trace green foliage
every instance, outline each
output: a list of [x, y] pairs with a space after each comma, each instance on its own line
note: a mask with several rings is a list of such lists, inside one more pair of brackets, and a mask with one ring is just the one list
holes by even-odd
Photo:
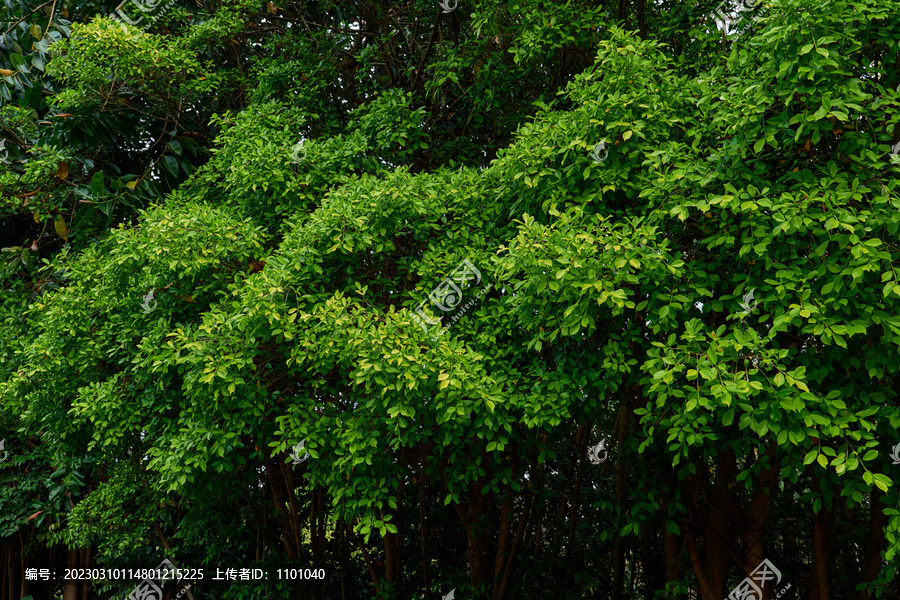
[[[0, 209], [5, 232], [0, 277], [0, 434], [19, 455], [0, 465], [0, 533], [5, 543], [21, 531], [47, 546], [94, 547], [98, 565], [157, 560], [164, 548], [184, 566], [259, 565], [327, 569], [329, 580], [203, 590], [212, 597], [406, 597], [419, 593], [488, 598], [581, 597], [710, 598], [740, 581], [764, 555], [807, 597], [819, 597], [810, 573], [828, 572], [833, 597], [895, 597], [900, 514], [892, 448], [898, 445], [900, 163], [890, 155], [900, 138], [899, 2], [774, 3], [743, 15], [728, 38], [711, 25], [715, 6], [677, 7], [617, 5], [535, 1], [505, 5], [490, 0], [443, 14], [436, 5], [227, 3], [192, 20], [174, 16], [163, 33], [142, 33], [102, 17], [72, 26], [72, 37], [51, 47], [52, 100], [0, 109], [0, 128], [15, 136]], [[443, 311], [435, 294], [463, 263], [479, 272], [460, 287]], [[610, 455], [600, 466], [588, 457], [602, 438]], [[292, 462], [290, 452], [302, 440], [308, 457]]]
[[213, 89], [214, 83], [191, 53], [156, 36], [141, 34], [112, 19], [98, 19], [87, 25], [76, 25], [73, 30], [73, 38], [59, 42], [53, 49], [58, 56], [49, 66], [48, 74], [56, 78], [65, 89], [56, 96], [55, 103], [65, 110], [77, 108], [114, 111], [129, 107], [129, 99], [139, 96], [158, 110], [171, 111], [176, 107], [176, 99], [186, 102], [192, 102], [192, 96]]

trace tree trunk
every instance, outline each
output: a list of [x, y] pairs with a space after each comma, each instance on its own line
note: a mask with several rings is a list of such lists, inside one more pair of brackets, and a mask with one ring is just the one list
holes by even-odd
[[523, 539], [531, 513], [532, 502], [530, 493], [526, 498], [526, 502], [524, 511], [519, 523], [516, 534], [505, 569], [499, 589], [495, 595], [493, 600], [502, 600], [506, 594], [511, 578], [512, 567], [518, 551], [522, 544]]
[[467, 554], [471, 572], [472, 584], [477, 587], [485, 583], [490, 582], [492, 573], [489, 548], [491, 540], [490, 528], [483, 518], [487, 512], [489, 504], [489, 495], [482, 495], [481, 490], [491, 482], [487, 474], [474, 482], [466, 495], [469, 506], [465, 507], [461, 504], [453, 504], [456, 512], [465, 529], [467, 537]]
[[272, 458], [266, 457], [265, 461], [267, 478], [278, 520], [282, 533], [282, 538], [287, 561], [298, 561], [300, 550], [298, 518], [290, 501], [286, 492], [285, 485], [280, 466]]
[[[612, 596], [613, 600], [622, 600], [623, 595], [625, 560], [625, 550], [624, 539], [617, 534], [613, 550], [613, 579]], [[628, 472], [628, 466], [625, 453], [621, 453], [615, 465], [615, 488], [616, 504], [620, 510], [626, 506], [626, 483]], [[620, 448], [624, 447], [624, 442], [629, 433], [630, 411], [626, 404], [622, 404], [619, 409], [612, 437], [615, 437]], [[617, 520], [617, 531], [621, 530], [623, 525], [621, 515]], [[624, 1], [619, 7], [624, 7]]]
[[384, 535], [385, 559], [385, 578], [388, 583], [394, 585], [398, 584], [400, 580], [401, 566], [401, 538], [399, 533], [391, 533], [389, 532]]
[[[765, 455], [767, 462], [760, 475], [759, 489], [754, 495], [745, 513], [746, 517], [743, 533], [745, 552], [744, 570], [748, 576], [766, 557], [764, 545], [764, 530], [771, 504], [772, 496], [777, 489], [778, 475], [779, 470], [776, 459], [777, 444], [772, 439], [768, 445]], [[771, 600], [774, 596], [774, 581], [763, 589], [763, 600]]]
[[[721, 600], [724, 596], [724, 588], [728, 565], [727, 560], [728, 556], [734, 556], [727, 544], [734, 536], [732, 532], [734, 525], [732, 518], [734, 500], [729, 490], [735, 479], [736, 466], [734, 453], [724, 452], [719, 456], [716, 468], [715, 482], [710, 483], [712, 477], [706, 464], [701, 462], [695, 463], [697, 473], [693, 479], [693, 484], [691, 508], [685, 523], [685, 535], [692, 567], [700, 585], [701, 600]], [[698, 534], [703, 534], [702, 540], [698, 540]]]
[[[862, 563], [859, 583], [870, 583], [876, 578], [881, 569], [881, 554], [885, 544], [884, 531], [889, 519], [884, 512], [886, 507], [883, 501], [884, 493], [875, 486], [871, 493], [871, 505], [868, 534], [864, 550], [865, 554]], [[858, 591], [856, 600], [870, 600], [872, 595], [865, 591]]]
[[727, 451], [719, 455], [715, 478], [710, 493], [709, 529], [704, 544], [704, 554], [706, 571], [715, 592], [720, 597], [724, 595], [726, 578], [729, 565], [728, 556], [733, 555], [729, 544], [734, 538], [732, 533], [734, 525], [731, 518], [735, 500], [729, 490], [736, 480], [736, 459], [733, 452]]
[[[73, 579], [71, 580], [65, 580], [62, 596], [63, 600], [79, 600], [79, 593], [80, 581]], [[80, 568], [81, 553], [80, 549], [70, 549], [67, 550], [66, 561], [66, 567], [69, 569], [75, 569]]]

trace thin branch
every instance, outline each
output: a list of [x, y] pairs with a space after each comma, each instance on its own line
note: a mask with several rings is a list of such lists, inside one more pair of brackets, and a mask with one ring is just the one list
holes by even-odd
[[52, 25], [53, 19], [55, 12], [56, 4], [57, 0], [53, 0], [53, 5], [51, 9], [50, 16], [48, 21], [47, 28], [41, 38], [42, 40], [49, 32], [50, 26]]
[[29, 13], [17, 21], [7, 30], [2, 34], [4, 35], [8, 34], [14, 30], [18, 25], [27, 19], [33, 14], [42, 8], [46, 6], [51, 3], [51, 1], [55, 3], [55, 0], [48, 0], [48, 1], [40, 5], [34, 9]]

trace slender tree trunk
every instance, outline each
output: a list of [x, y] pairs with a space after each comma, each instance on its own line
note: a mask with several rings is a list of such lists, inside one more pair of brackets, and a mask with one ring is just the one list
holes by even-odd
[[491, 482], [486, 473], [474, 482], [466, 495], [468, 506], [453, 504], [458, 516], [464, 527], [467, 537], [467, 552], [473, 585], [477, 587], [485, 583], [490, 582], [492, 573], [489, 548], [492, 536], [490, 530], [489, 525], [484, 518], [488, 509], [490, 492], [486, 495], [481, 495], [481, 490]]
[[711, 484], [712, 475], [704, 462], [695, 462], [696, 471], [691, 492], [691, 508], [685, 523], [685, 535], [692, 567], [700, 585], [700, 593], [702, 600], [722, 600], [727, 571], [727, 558], [730, 553], [726, 543], [735, 536], [729, 534], [734, 525], [730, 518], [732, 511], [732, 498], [728, 491], [735, 478], [736, 466], [733, 453], [721, 453], [716, 466], [715, 481]]
[[379, 598], [382, 596], [382, 592], [379, 578], [373, 566], [368, 552], [359, 536], [354, 536], [358, 547], [363, 555], [365, 565], [375, 588]]
[[292, 562], [299, 560], [299, 550], [301, 545], [299, 538], [299, 520], [296, 511], [296, 503], [289, 499], [286, 482], [281, 469], [274, 459], [266, 456], [265, 461], [267, 478], [280, 528], [282, 532], [282, 538], [287, 560]]
[[[672, 509], [662, 498], [658, 498], [657, 503], [659, 510], [667, 515], [667, 519], [663, 521], [662, 530], [665, 558], [666, 582], [675, 582], [683, 580], [683, 570], [681, 560], [684, 547], [683, 526], [680, 530], [682, 535], [673, 534], [669, 531], [668, 524], [669, 519], [676, 521], [672, 517]], [[683, 597], [682, 594], [677, 597]]]
[[[24, 577], [19, 575], [23, 566], [17, 552], [14, 549], [14, 543], [18, 537], [11, 536], [7, 538], [0, 538], [0, 568], [2, 568], [2, 577], [0, 577], [0, 596], [12, 598], [16, 597], [16, 585], [18, 581], [22, 593], [17, 597], [23, 597], [25, 594], [25, 584]], [[21, 538], [21, 531], [18, 538]]]
[[493, 585], [491, 594], [491, 598], [495, 600], [499, 597], [500, 588], [504, 578], [503, 576], [506, 570], [512, 543], [512, 514], [511, 499], [508, 495], [502, 503], [499, 533], [496, 555], [494, 563], [494, 570]]
[[507, 590], [511, 579], [512, 566], [516, 557], [518, 550], [522, 544], [523, 539], [531, 513], [532, 501], [530, 493], [526, 498], [526, 505], [522, 517], [520, 521], [503, 577], [499, 590], [494, 599], [495, 600], [502, 600], [505, 596]]
[[388, 583], [396, 586], [400, 582], [401, 564], [401, 539], [399, 533], [393, 533], [387, 532], [384, 537], [385, 557], [385, 578]]
[[[884, 511], [886, 507], [883, 501], [884, 493], [876, 487], [871, 492], [871, 504], [868, 534], [865, 546], [859, 583], [870, 583], [876, 578], [881, 569], [881, 553], [884, 548], [885, 539], [884, 532], [888, 522], [888, 518]], [[856, 600], [871, 600], [871, 595], [865, 591], [858, 591]]]
[[424, 468], [420, 471], [418, 478], [419, 514], [420, 521], [419, 526], [420, 530], [421, 556], [422, 571], [423, 575], [425, 589], [431, 591], [431, 585], [429, 571], [429, 558], [427, 550], [427, 529], [425, 515], [425, 477]]
[[700, 588], [700, 596], [701, 600], [721, 600], [721, 594], [715, 590], [713, 583], [706, 573], [700, 555], [694, 530], [694, 525], [689, 519], [685, 524], [685, 534], [692, 566]]
[[553, 579], [555, 574], [556, 565], [558, 561], [560, 540], [564, 517], [568, 503], [568, 491], [566, 491], [560, 500], [559, 509], [553, 524], [553, 537], [550, 543], [552, 555], [553, 559], [547, 573], [548, 579]]
[[[617, 534], [614, 547], [612, 599], [617, 600], [623, 600], [625, 565], [625, 539]], [[616, 462], [615, 473], [615, 489], [616, 503], [620, 515], [617, 521], [617, 531], [621, 530], [623, 517], [621, 516], [626, 506], [628, 465], [625, 452], [620, 454]], [[617, 440], [620, 448], [624, 447], [624, 442], [628, 434], [630, 418], [630, 412], [627, 405], [621, 404], [614, 432], [618, 434]], [[624, 2], [619, 6], [624, 6]]]
[[[171, 553], [172, 549], [162, 529], [158, 523], [154, 522], [153, 525], [154, 530], [157, 534], [164, 549], [169, 553]], [[185, 591], [187, 595], [190, 600], [194, 600], [193, 594], [189, 588]]]
[[704, 556], [707, 574], [717, 595], [724, 595], [725, 582], [729, 564], [728, 559], [732, 552], [728, 545], [734, 538], [732, 532], [734, 525], [731, 517], [734, 513], [735, 500], [729, 490], [736, 480], [736, 459], [732, 451], [720, 453], [716, 469], [715, 479], [709, 493], [710, 507], [708, 519], [709, 528], [704, 545]]
[[812, 516], [813, 525], [812, 538], [812, 560], [810, 578], [810, 591], [808, 595], [808, 600], [831, 600], [830, 582], [828, 572], [828, 565], [830, 561], [831, 531], [833, 524], [833, 518], [831, 510], [822, 507], [819, 512]]
[[[81, 565], [85, 568], [90, 568], [91, 564], [91, 547], [86, 547], [81, 549], [81, 557], [80, 555]], [[90, 580], [85, 579], [80, 582], [79, 589], [79, 600], [88, 600], [89, 594]]]
[[[765, 455], [767, 463], [760, 476], [759, 489], [754, 495], [745, 513], [745, 524], [743, 530], [743, 535], [745, 551], [745, 560], [744, 569], [748, 575], [766, 558], [764, 544], [764, 530], [771, 504], [772, 496], [775, 492], [777, 487], [779, 468], [776, 459], [777, 445], [773, 439], [768, 445]], [[763, 589], [763, 600], [771, 600], [774, 595], [774, 581]]]
[[[575, 446], [578, 451], [578, 465], [569, 516], [569, 524], [565, 552], [565, 564], [572, 564], [575, 541], [576, 524], [578, 519], [578, 511], [580, 504], [580, 494], [583, 482], [587, 458], [588, 439], [592, 424], [588, 423], [580, 425], [576, 433]], [[566, 586], [557, 586], [556, 598], [559, 598]], [[577, 561], [577, 550], [574, 558]], [[568, 582], [575, 583], [570, 578]]]
[[652, 600], [656, 597], [656, 593], [664, 589], [666, 580], [665, 573], [665, 565], [658, 560], [658, 547], [650, 534], [651, 528], [647, 523], [641, 526], [641, 544], [640, 548], [641, 564], [640, 568], [644, 587], [643, 594], [645, 600]]
[[645, 0], [636, 0], [637, 9], [636, 7], [637, 15], [639, 36], [642, 40], [646, 39], [647, 35], [646, 13]]
[[[681, 559], [684, 547], [684, 540], [683, 536], [670, 533], [666, 524], [663, 524], [664, 529], [663, 534], [664, 538], [665, 562], [667, 577], [667, 582], [680, 582], [684, 576]], [[684, 594], [680, 594], [676, 597], [683, 598]]]
[[339, 553], [339, 575], [341, 590], [341, 600], [347, 600], [347, 571], [346, 564], [349, 551], [349, 538], [350, 532], [348, 523], [341, 523], [338, 528], [339, 535], [337, 537], [338, 544], [337, 549]]
[[[63, 600], [78, 600], [79, 582], [78, 580], [65, 580], [62, 596]], [[66, 566], [69, 569], [77, 569], [80, 565], [80, 549], [67, 549]]]

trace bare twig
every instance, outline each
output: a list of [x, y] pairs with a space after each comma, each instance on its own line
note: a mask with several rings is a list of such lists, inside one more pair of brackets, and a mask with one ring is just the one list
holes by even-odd
[[29, 13], [17, 21], [8, 29], [2, 34], [5, 35], [11, 32], [21, 23], [27, 19], [33, 14], [42, 8], [55, 1], [56, 0], [48, 0], [48, 1], [38, 6]]

